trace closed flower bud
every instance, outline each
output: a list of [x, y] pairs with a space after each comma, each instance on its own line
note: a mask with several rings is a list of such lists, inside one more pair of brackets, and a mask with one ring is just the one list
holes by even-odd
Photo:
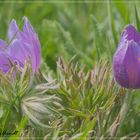
[[128, 25], [124, 30], [121, 36], [120, 42], [116, 51], [113, 58], [113, 71], [114, 77], [117, 83], [122, 86], [122, 87], [135, 89], [140, 88], [140, 36], [136, 29], [131, 25]]

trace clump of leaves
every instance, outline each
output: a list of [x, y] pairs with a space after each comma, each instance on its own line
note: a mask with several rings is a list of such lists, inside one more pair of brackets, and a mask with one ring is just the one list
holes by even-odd
[[[43, 74], [39, 72], [34, 76], [27, 64], [23, 69], [18, 68], [14, 66], [9, 73], [6, 74], [0, 73], [1, 77], [0, 84], [1, 84], [0, 89], [0, 110], [0, 120], [2, 124], [0, 128], [2, 132], [7, 129], [13, 132], [18, 131], [16, 136], [22, 138], [28, 137], [28, 139], [33, 137], [37, 138], [52, 139], [94, 139], [98, 138], [107, 139], [112, 138], [120, 136], [118, 132], [121, 130], [119, 126], [122, 126], [123, 118], [127, 112], [125, 107], [127, 103], [123, 104], [124, 94], [126, 91], [116, 85], [112, 76], [111, 71], [110, 64], [106, 61], [101, 61], [96, 64], [93, 69], [87, 71], [83, 65], [83, 67], [74, 62], [75, 59], [73, 58], [68, 62], [64, 62], [63, 58], [59, 58], [57, 65], [57, 70], [56, 79], [52, 78], [53, 77], [44, 78]], [[122, 113], [125, 111], [126, 113]]]
[[[65, 62], [62, 57], [58, 59], [57, 66], [57, 81], [59, 84], [59, 88], [49, 94], [56, 95], [60, 99], [60, 103], [62, 108], [58, 110], [60, 117], [59, 122], [57, 119], [56, 127], [55, 131], [49, 131], [49, 134], [45, 137], [54, 137], [54, 132], [57, 131], [57, 138], [63, 139], [61, 137], [68, 139], [68, 138], [75, 139], [84, 139], [100, 137], [106, 137], [111, 135], [110, 127], [115, 120], [119, 110], [112, 111], [116, 106], [116, 101], [121, 101], [116, 97], [124, 90], [117, 87], [115, 83], [111, 74], [111, 69], [108, 63], [101, 61], [95, 65], [93, 69], [85, 72], [85, 67], [80, 67], [77, 62], [76, 65], [73, 57], [69, 62]], [[42, 92], [47, 90], [44, 84], [39, 84], [38, 88]]]
[[[7, 73], [4, 75], [0, 70], [0, 76], [1, 74], [0, 81], [0, 112], [1, 110], [0, 121], [1, 122], [0, 129], [1, 135], [6, 137], [6, 134], [4, 135], [4, 131], [11, 133], [18, 130], [18, 136], [23, 135], [24, 134], [24, 130], [28, 124], [28, 126], [43, 128], [51, 128], [49, 122], [54, 118], [52, 114], [57, 114], [57, 112], [53, 110], [53, 106], [58, 107], [60, 107], [59, 102], [60, 99], [54, 95], [47, 95], [47, 94], [43, 92], [39, 92], [37, 88], [37, 84], [39, 83], [39, 80], [35, 77], [27, 63], [26, 63], [23, 69], [19, 66], [17, 66], [13, 65], [13, 68]], [[59, 86], [55, 84], [55, 81], [48, 81], [42, 78], [45, 82], [46, 82], [44, 86], [45, 86], [47, 90], [53, 90]], [[41, 75], [39, 73], [35, 75], [41, 79]], [[57, 105], [56, 103], [57, 100]], [[23, 134], [22, 133], [23, 130]]]

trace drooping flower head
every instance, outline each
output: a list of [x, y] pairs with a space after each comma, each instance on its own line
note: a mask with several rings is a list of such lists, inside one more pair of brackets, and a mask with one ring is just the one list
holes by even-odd
[[140, 88], [140, 35], [137, 31], [132, 25], [128, 25], [124, 30], [121, 36], [120, 42], [116, 51], [113, 58], [113, 72], [115, 79], [120, 86], [127, 88], [131, 88], [135, 89]]
[[9, 26], [8, 33], [8, 41], [7, 45], [3, 40], [0, 40], [0, 68], [4, 73], [8, 72], [11, 67], [10, 66], [10, 61], [19, 63], [20, 66], [23, 67], [27, 59], [30, 59], [32, 64], [32, 68], [33, 72], [36, 72], [39, 68], [41, 61], [41, 52], [40, 43], [38, 37], [33, 28], [26, 17], [24, 17], [24, 24], [23, 31], [20, 30], [17, 25], [15, 20], [12, 20]]

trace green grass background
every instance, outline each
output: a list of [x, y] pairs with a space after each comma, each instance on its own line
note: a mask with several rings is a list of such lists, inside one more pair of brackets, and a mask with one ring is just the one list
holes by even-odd
[[7, 32], [8, 26], [10, 22], [13, 18], [16, 19], [18, 24], [20, 24], [23, 16], [27, 16], [30, 21], [38, 34], [41, 43], [43, 59], [51, 69], [55, 70], [56, 66], [56, 61], [59, 56], [64, 56], [65, 59], [69, 58], [74, 55], [77, 55], [77, 58], [80, 63], [86, 63], [87, 66], [92, 67], [95, 61], [105, 57], [112, 61], [112, 56], [117, 46], [122, 31], [125, 26], [130, 23], [136, 26], [135, 9], [135, 5], [139, 11], [139, 2], [129, 1], [125, 1], [121, 0], [119, 1], [72, 1], [41, 1], [31, 2], [25, 1], [21, 2], [1, 2], [0, 9], [0, 24], [1, 22], [0, 31], [0, 37], [3, 39], [7, 39]]

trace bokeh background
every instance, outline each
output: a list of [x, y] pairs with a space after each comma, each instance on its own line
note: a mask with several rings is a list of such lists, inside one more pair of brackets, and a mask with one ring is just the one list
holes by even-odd
[[13, 18], [17, 20], [18, 25], [22, 28], [23, 22], [22, 17], [27, 16], [30, 21], [38, 34], [41, 43], [43, 60], [48, 66], [50, 68], [55, 71], [56, 69], [56, 61], [59, 56], [63, 56], [66, 60], [75, 55], [77, 55], [76, 59], [82, 64], [86, 64], [87, 68], [92, 68], [96, 60], [107, 58], [112, 62], [112, 56], [119, 41], [119, 38], [123, 29], [126, 25], [130, 23], [136, 26], [135, 9], [135, 5], [138, 11], [139, 9], [139, 2], [129, 1], [107, 1], [101, 0], [103, 1], [33, 1], [28, 1], [6, 2], [1, 2], [0, 7], [0, 38], [5, 39], [7, 38], [7, 34], [8, 26], [10, 22]]

